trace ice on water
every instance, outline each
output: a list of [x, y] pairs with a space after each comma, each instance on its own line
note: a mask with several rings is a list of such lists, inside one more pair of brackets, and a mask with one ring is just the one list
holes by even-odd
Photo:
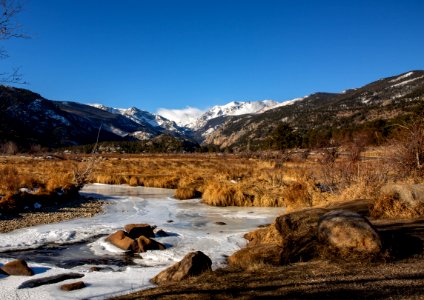
[[[58, 289], [59, 284], [48, 285], [32, 289], [16, 290], [17, 286], [29, 278], [17, 276], [0, 277], [0, 299], [79, 299], [88, 298], [101, 299], [135, 290], [151, 287], [150, 279], [165, 268], [180, 260], [190, 251], [201, 250], [213, 260], [213, 268], [217, 268], [225, 265], [225, 256], [230, 255], [245, 244], [243, 234], [259, 225], [272, 222], [277, 215], [282, 213], [282, 208], [213, 207], [202, 204], [199, 199], [182, 201], [172, 199], [173, 190], [140, 187], [118, 186], [96, 184], [84, 187], [83, 194], [102, 198], [111, 204], [106, 206], [105, 212], [90, 218], [79, 219], [58, 223], [37, 226], [0, 235], [0, 263], [4, 264], [11, 259], [2, 258], [1, 252], [37, 248], [53, 243], [66, 244], [85, 241], [91, 238], [102, 236], [88, 243], [89, 248], [96, 256], [109, 255], [119, 255], [123, 251], [105, 242], [105, 236], [129, 223], [148, 223], [168, 232], [171, 236], [154, 238], [168, 247], [164, 251], [149, 251], [134, 259], [135, 265], [103, 272], [88, 272], [89, 266], [79, 266], [69, 270], [52, 265], [28, 262], [30, 266], [35, 268], [37, 274], [32, 278], [73, 271], [82, 272], [86, 275], [82, 280], [89, 286], [81, 290], [70, 292], [63, 292]], [[223, 222], [227, 225], [220, 225], [215, 222]]]

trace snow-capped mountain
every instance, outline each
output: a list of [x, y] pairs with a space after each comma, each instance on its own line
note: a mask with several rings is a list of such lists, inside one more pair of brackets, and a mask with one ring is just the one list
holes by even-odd
[[249, 101], [245, 102], [233, 101], [221, 106], [214, 106], [208, 110], [202, 115], [194, 122], [186, 126], [192, 129], [197, 130], [203, 127], [209, 120], [220, 117], [230, 116], [234, 116], [248, 114], [253, 114], [263, 112], [272, 108], [276, 106], [278, 102], [271, 100], [264, 100], [260, 101]]
[[[224, 105], [213, 107], [198, 117], [201, 111], [191, 107], [181, 110], [162, 110], [170, 113], [168, 118], [132, 107], [127, 109], [112, 108], [100, 104], [88, 105], [75, 102], [47, 100], [40, 95], [24, 89], [0, 86], [0, 141], [12, 141], [25, 148], [38, 144], [49, 147], [59, 147], [94, 143], [101, 127], [100, 141], [118, 141], [151, 140], [163, 135], [181, 140], [194, 138], [199, 143], [218, 146], [222, 148], [230, 147], [243, 150], [247, 143], [252, 146], [260, 147], [278, 123], [285, 122], [312, 140], [317, 136], [317, 132], [324, 136], [328, 135], [327, 128], [337, 128], [341, 131], [344, 126], [361, 126], [376, 121], [386, 122], [391, 118], [399, 118], [404, 115], [422, 111], [424, 92], [424, 71], [417, 70], [378, 80], [359, 88], [349, 89], [339, 93], [317, 93], [304, 97], [278, 103], [272, 100], [241, 102], [234, 101]], [[188, 123], [187, 127], [178, 125], [177, 121]]]
[[113, 108], [105, 106], [101, 104], [89, 104], [92, 106], [105, 111], [115, 114], [121, 115], [129, 119], [138, 124], [148, 124], [161, 130], [165, 130], [165, 131], [180, 135], [190, 135], [189, 129], [177, 125], [176, 122], [169, 120], [159, 115], [151, 113], [147, 111], [142, 110], [135, 107], [131, 107], [126, 109], [122, 108]]

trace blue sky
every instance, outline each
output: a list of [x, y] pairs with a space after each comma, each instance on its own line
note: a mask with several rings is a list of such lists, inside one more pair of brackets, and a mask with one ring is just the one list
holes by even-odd
[[21, 0], [24, 10], [18, 17], [23, 29], [32, 39], [0, 41], [9, 52], [10, 58], [0, 61], [3, 70], [19, 66], [29, 84], [25, 86], [51, 100], [70, 100], [86, 103], [100, 103], [115, 107], [137, 107], [154, 112], [161, 108], [184, 108], [189, 106], [202, 109], [235, 100], [243, 101], [269, 99], [281, 101], [303, 96], [318, 91], [334, 92], [360, 86], [374, 80], [415, 69], [424, 69], [424, 0], [384, 1], [355, 1], [217, 0], [153, 0], [149, 1], [67, 0]]

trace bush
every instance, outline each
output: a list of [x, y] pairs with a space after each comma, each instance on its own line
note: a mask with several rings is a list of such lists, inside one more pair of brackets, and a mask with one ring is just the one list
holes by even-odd
[[419, 177], [424, 176], [424, 121], [421, 119], [409, 125], [398, 125], [399, 132], [396, 138], [391, 141], [394, 147], [394, 154], [392, 159], [401, 175], [404, 176], [414, 175]]

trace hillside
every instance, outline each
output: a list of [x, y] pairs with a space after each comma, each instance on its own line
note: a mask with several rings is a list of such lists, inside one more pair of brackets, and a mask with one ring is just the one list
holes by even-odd
[[376, 81], [359, 88], [347, 90], [341, 93], [326, 93], [322, 92], [280, 103], [270, 100], [247, 102], [231, 102], [225, 105], [212, 107], [187, 127], [182, 126], [161, 116], [134, 107], [123, 109], [107, 107], [100, 104], [88, 105], [75, 102], [55, 101], [48, 100], [37, 94], [28, 90], [4, 86], [0, 86], [0, 126], [0, 143], [13, 142], [23, 149], [36, 145], [51, 148], [94, 143], [101, 126], [100, 141], [146, 141], [165, 135], [190, 143], [194, 140], [207, 146], [238, 151], [248, 149], [254, 150], [285, 147], [277, 141], [286, 133], [277, 131], [286, 126], [291, 147], [313, 147], [348, 141], [360, 136], [364, 143], [378, 143], [385, 140], [393, 129], [393, 125], [418, 115], [424, 110], [424, 71], [413, 71]]
[[[396, 76], [382, 79], [359, 88], [348, 90], [342, 93], [316, 93], [286, 105], [274, 108], [259, 114], [250, 114], [239, 116], [227, 116], [219, 120], [220, 125], [213, 124], [218, 120], [212, 118], [199, 132], [210, 132], [205, 136], [204, 143], [216, 145], [224, 148], [245, 149], [249, 145], [257, 148], [266, 147], [267, 139], [281, 122], [289, 124], [299, 135], [305, 146], [309, 146], [333, 139], [345, 138], [356, 131], [360, 131], [369, 126], [371, 130], [382, 130], [392, 120], [401, 120], [410, 115], [418, 114], [423, 111], [424, 97], [424, 71], [413, 71]], [[374, 132], [366, 132], [372, 135]]]
[[89, 144], [93, 144], [96, 140], [100, 129], [99, 141], [133, 141], [151, 139], [167, 133], [177, 136], [181, 134], [168, 128], [167, 120], [162, 120], [163, 127], [153, 124], [148, 120], [131, 118], [126, 115], [119, 114], [76, 102], [54, 101], [48, 100], [39, 95], [28, 90], [4, 86], [0, 86], [0, 113], [1, 117], [0, 124], [0, 143], [13, 142], [23, 151], [34, 145], [51, 148]]

